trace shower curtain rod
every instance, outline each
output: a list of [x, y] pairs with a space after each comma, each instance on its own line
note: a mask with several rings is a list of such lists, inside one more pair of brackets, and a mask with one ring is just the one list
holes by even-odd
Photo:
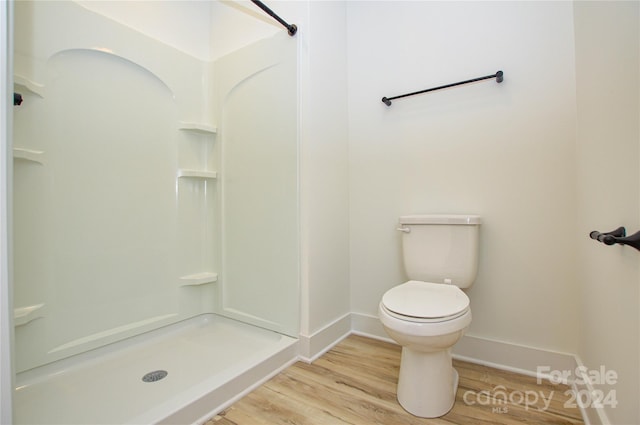
[[391, 100], [407, 97], [428, 92], [447, 88], [479, 81], [487, 79], [496, 78], [496, 83], [501, 83], [503, 80], [503, 71], [497, 71], [496, 74], [477, 78], [455, 83], [445, 85], [437, 87], [415, 92], [410, 93], [387, 98], [388, 97], [384, 97], [380, 100], [388, 106], [392, 104]]
[[257, 0], [250, 0], [255, 4], [285, 27], [286, 27], [290, 36], [294, 36], [297, 31], [297, 26], [294, 24], [289, 24], [281, 18], [261, 1]]

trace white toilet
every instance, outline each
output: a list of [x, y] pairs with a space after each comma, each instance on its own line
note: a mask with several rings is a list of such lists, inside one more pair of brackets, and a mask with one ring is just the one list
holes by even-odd
[[468, 296], [460, 289], [470, 287], [476, 277], [478, 261], [478, 246], [480, 217], [475, 215], [412, 215], [400, 217], [398, 230], [402, 231], [402, 242], [405, 270], [411, 280], [386, 291], [379, 305], [379, 318], [390, 337], [402, 346], [402, 353], [397, 392], [398, 401], [406, 411], [416, 416], [428, 418], [438, 417], [447, 413], [453, 406], [458, 383], [458, 374], [452, 366], [451, 348], [460, 339], [471, 322], [471, 314]]

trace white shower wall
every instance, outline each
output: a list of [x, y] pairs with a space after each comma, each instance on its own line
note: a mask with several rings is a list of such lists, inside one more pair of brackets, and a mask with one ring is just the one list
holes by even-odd
[[274, 36], [255, 43], [218, 59], [215, 64], [217, 110], [222, 137], [221, 156], [222, 210], [221, 243], [222, 279], [221, 295], [218, 299], [218, 310], [227, 316], [296, 337], [299, 327], [299, 274], [298, 149], [297, 40], [282, 32]]
[[[214, 92], [214, 65], [148, 36], [152, 31], [140, 14], [132, 13], [126, 26], [72, 2], [18, 2], [16, 8], [15, 82], [26, 101], [15, 112], [15, 271], [14, 294], [17, 371], [25, 370], [203, 313], [225, 312], [291, 335], [298, 335], [297, 117], [297, 40], [282, 36], [291, 46], [264, 66], [248, 59], [263, 57], [273, 40], [249, 50], [239, 78], [226, 81]], [[247, 266], [244, 246], [276, 253], [281, 260]], [[221, 250], [228, 250], [223, 260], [255, 273], [223, 281]], [[242, 114], [242, 101], [249, 101], [260, 120], [245, 126], [253, 117]], [[259, 147], [272, 155], [248, 165], [249, 154]], [[267, 97], [282, 94], [278, 110]], [[239, 114], [221, 113], [233, 102]], [[261, 208], [253, 208], [257, 195], [266, 199]], [[138, 21], [147, 35], [128, 26]], [[282, 112], [282, 126], [270, 127], [277, 119]], [[257, 192], [251, 192], [259, 181], [266, 184]], [[102, 4], [110, 16], [119, 14]], [[247, 212], [237, 226], [231, 222]], [[132, 10], [142, 7], [144, 3], [132, 3]], [[224, 152], [224, 143], [236, 143]], [[182, 10], [198, 7], [195, 1]], [[270, 250], [277, 240], [280, 250]], [[233, 185], [244, 178], [245, 186]], [[274, 200], [280, 195], [286, 205]], [[227, 234], [219, 229], [228, 224]]]
[[[203, 172], [215, 170], [214, 134], [195, 130], [192, 123], [209, 123], [201, 94], [209, 69], [205, 63], [69, 2], [20, 2], [16, 4], [15, 87], [26, 98], [22, 106], [14, 111], [14, 243], [15, 253], [14, 292], [16, 355], [17, 372], [214, 309], [214, 221], [215, 181]], [[208, 273], [209, 278], [193, 278]]]
[[[147, 36], [203, 61], [210, 61], [221, 54], [214, 55], [210, 41], [212, 13], [216, 1], [184, 1], [174, 0], [156, 1], [134, 0], [125, 1], [93, 0], [76, 0], [75, 2], [85, 8], [133, 29]], [[252, 42], [257, 39], [253, 37]]]

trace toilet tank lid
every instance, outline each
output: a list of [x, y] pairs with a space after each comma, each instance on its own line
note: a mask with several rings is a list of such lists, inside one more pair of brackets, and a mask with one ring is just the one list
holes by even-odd
[[429, 214], [425, 215], [409, 215], [399, 217], [399, 224], [409, 224], [407, 225], [416, 224], [416, 225], [423, 224], [450, 224], [473, 225], [481, 224], [481, 217], [477, 215], [440, 214]]

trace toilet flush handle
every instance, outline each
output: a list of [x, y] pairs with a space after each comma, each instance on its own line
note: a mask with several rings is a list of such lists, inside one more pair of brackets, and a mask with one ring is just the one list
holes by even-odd
[[396, 230], [406, 233], [410, 233], [411, 231], [410, 227], [398, 227]]

